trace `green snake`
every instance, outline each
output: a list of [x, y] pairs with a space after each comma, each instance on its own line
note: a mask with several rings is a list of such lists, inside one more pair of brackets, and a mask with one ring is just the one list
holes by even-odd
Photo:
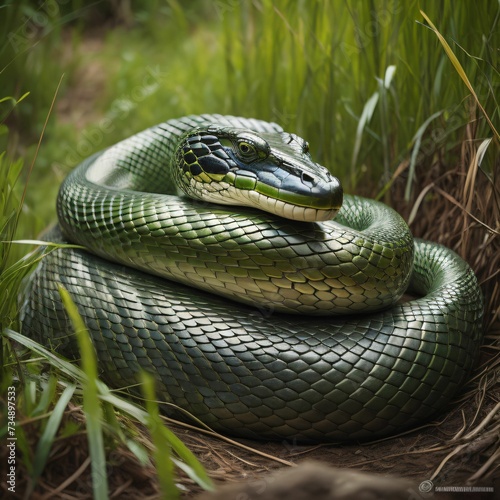
[[[28, 281], [21, 310], [23, 332], [69, 357], [79, 357], [78, 347], [57, 288], [61, 284], [69, 291], [91, 335], [103, 377], [112, 387], [136, 387], [141, 369], [155, 374], [158, 397], [167, 413], [177, 416], [189, 413], [216, 431], [249, 438], [312, 441], [364, 440], [399, 432], [428, 420], [441, 411], [463, 385], [474, 366], [482, 336], [483, 298], [473, 271], [457, 254], [438, 244], [413, 239], [404, 219], [384, 204], [359, 197], [343, 195], [339, 180], [311, 159], [307, 142], [271, 122], [217, 115], [196, 115], [168, 121], [131, 137], [83, 161], [62, 183], [57, 203], [61, 237], [89, 250], [61, 248], [47, 255]], [[408, 286], [416, 298], [400, 301]]]

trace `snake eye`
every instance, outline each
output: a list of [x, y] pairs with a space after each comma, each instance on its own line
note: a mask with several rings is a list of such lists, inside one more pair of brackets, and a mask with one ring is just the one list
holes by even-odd
[[249, 142], [243, 140], [239, 140], [237, 144], [238, 152], [241, 159], [246, 162], [252, 162], [260, 158], [264, 158], [267, 156], [265, 152], [258, 150], [256, 146]]
[[308, 142], [306, 142], [308, 141], [304, 142], [303, 149], [303, 153], [308, 154], [310, 150], [310, 146]]
[[255, 154], [255, 148], [250, 144], [246, 142], [242, 141], [238, 143], [238, 147], [240, 152], [244, 156], [249, 156]]
[[233, 151], [243, 162], [248, 164], [257, 161], [266, 159], [270, 153], [270, 145], [261, 137], [259, 135], [249, 131], [242, 131], [236, 135], [236, 137], [232, 138], [232, 145]]

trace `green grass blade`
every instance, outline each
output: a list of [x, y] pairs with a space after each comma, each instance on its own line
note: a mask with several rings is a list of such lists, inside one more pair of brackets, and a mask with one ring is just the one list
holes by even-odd
[[31, 416], [34, 417], [41, 415], [45, 413], [49, 410], [50, 405], [56, 393], [57, 380], [54, 376], [50, 376], [50, 377], [46, 383], [42, 382], [43, 388], [39, 402], [31, 413]]
[[154, 452], [154, 456], [158, 477], [163, 495], [166, 498], [174, 500], [179, 498], [179, 491], [175, 483], [174, 474], [174, 464], [171, 457], [172, 449], [171, 443], [166, 435], [164, 426], [159, 414], [158, 406], [155, 401], [154, 386], [153, 378], [148, 374], [143, 372], [141, 377], [144, 396], [146, 401], [147, 417], [147, 424], [155, 448]]
[[352, 156], [351, 165], [351, 172], [352, 174], [355, 170], [357, 159], [360, 151], [363, 133], [365, 127], [370, 121], [378, 102], [379, 98], [379, 93], [375, 91], [365, 104], [360, 118], [358, 124], [356, 132], [355, 143]]
[[[161, 435], [159, 437], [160, 443], [167, 442], [169, 448], [176, 452], [183, 462], [172, 457], [172, 462], [181, 469], [198, 484], [206, 490], [213, 490], [213, 485], [211, 481], [203, 467], [192, 453], [176, 435], [165, 427], [159, 416], [160, 420]], [[10, 329], [5, 329], [2, 335], [31, 350], [40, 356], [48, 360], [50, 364], [70, 378], [83, 385], [88, 377], [80, 368], [50, 351], [38, 343]], [[150, 422], [150, 413], [128, 400], [120, 397], [115, 394], [102, 382], [98, 380], [97, 387], [99, 399], [112, 406], [121, 412], [144, 425], [148, 426]], [[147, 455], [142, 447], [129, 440], [126, 444], [142, 464], [149, 461]], [[157, 408], [153, 411], [158, 414], [158, 406], [154, 402], [154, 391], [152, 388], [152, 397], [147, 399], [151, 401], [152, 406]]]
[[182, 461], [172, 457], [172, 460], [177, 467], [185, 472], [189, 477], [206, 490], [214, 492], [215, 488], [211, 480], [207, 474], [205, 470], [197, 460], [196, 458], [190, 462], [185, 459]]
[[139, 444], [135, 441], [131, 439], [126, 439], [125, 443], [128, 448], [134, 455], [142, 465], [150, 464], [150, 460], [148, 452], [143, 446]]
[[405, 190], [405, 201], [409, 201], [411, 192], [411, 188], [413, 180], [415, 174], [415, 170], [420, 149], [421, 142], [424, 134], [428, 126], [432, 121], [443, 113], [442, 110], [435, 113], [428, 118], [419, 128], [412, 139], [412, 143], [414, 144], [413, 149], [411, 155], [409, 167], [409, 173]]
[[79, 368], [62, 357], [50, 351], [40, 344], [16, 331], [7, 328], [3, 330], [2, 335], [12, 340], [29, 349], [47, 360], [50, 364], [52, 366], [63, 373], [68, 377], [81, 383], [85, 382], [85, 374]]
[[211, 491], [214, 489], [213, 483], [207, 474], [204, 468], [199, 462], [194, 455], [186, 446], [171, 430], [164, 426], [163, 427], [162, 432], [176, 453], [183, 461], [176, 460], [174, 456], [172, 459], [177, 466], [185, 472], [188, 476], [205, 489]]
[[181, 462], [173, 457], [169, 458], [192, 479], [206, 490], [213, 490], [213, 484], [202, 465], [199, 462], [194, 455], [178, 437], [169, 429], [162, 422], [159, 414], [158, 405], [154, 398], [154, 383], [152, 377], [148, 374], [144, 372], [143, 379], [143, 389], [146, 401], [146, 405], [149, 416], [151, 425], [160, 426], [157, 437], [158, 442], [154, 440], [156, 446], [161, 446], [163, 442], [168, 448], [173, 450], [182, 460]]
[[94, 497], [99, 500], [108, 498], [108, 488], [106, 466], [106, 458], [104, 446], [101, 403], [98, 396], [98, 376], [96, 355], [87, 330], [79, 313], [67, 290], [60, 286], [59, 290], [63, 304], [72, 322], [76, 334], [82, 361], [82, 369], [86, 376], [86, 382], [83, 386], [83, 407], [86, 418], [87, 433], [90, 453], [92, 473], [92, 482]]
[[59, 243], [41, 240], [33, 239], [22, 239], [20, 240], [14, 240], [7, 242], [13, 244], [22, 244], [35, 245], [52, 248], [57, 249], [61, 248], [66, 249], [85, 249], [85, 247], [81, 245], [69, 243]]
[[46, 424], [45, 429], [38, 442], [33, 464], [32, 483], [32, 488], [34, 488], [45, 467], [54, 439], [59, 428], [66, 408], [74, 393], [76, 386], [74, 383], [65, 388], [54, 408]]
[[499, 143], [500, 141], [500, 133], [497, 131], [481, 103], [463, 67], [446, 40], [429, 18], [421, 9], [420, 11], [422, 15], [429, 25], [431, 29], [436, 35], [439, 41], [443, 47], [454, 68], [473, 96], [478, 106], [483, 114], [496, 138]]
[[389, 89], [391, 85], [394, 75], [396, 71], [396, 67], [395, 65], [391, 65], [387, 67], [384, 77], [384, 88]]
[[[486, 154], [487, 150], [491, 143], [493, 138], [489, 138], [482, 141], [478, 148], [477, 153], [477, 161], [480, 166], [482, 162], [485, 154]], [[467, 189], [467, 184], [466, 187]]]

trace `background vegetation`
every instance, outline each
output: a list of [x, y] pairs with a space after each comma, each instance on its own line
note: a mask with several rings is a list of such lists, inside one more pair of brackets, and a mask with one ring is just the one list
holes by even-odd
[[[86, 443], [85, 419], [81, 409], [85, 384], [68, 368], [31, 346], [27, 353], [14, 350], [11, 340], [19, 330], [16, 299], [21, 278], [40, 254], [24, 257], [30, 247], [7, 242], [34, 237], [55, 218], [54, 202], [60, 180], [85, 157], [155, 123], [186, 114], [216, 113], [252, 116], [277, 122], [309, 140], [314, 157], [342, 179], [346, 190], [382, 198], [407, 217], [415, 234], [442, 242], [460, 252], [475, 267], [487, 300], [486, 338], [481, 365], [469, 396], [477, 401], [477, 415], [468, 422], [471, 427], [497, 408], [499, 397], [499, 236], [500, 227], [499, 90], [500, 4], [495, 0], [472, 3], [464, 1], [319, 0], [105, 1], [87, 3], [80, 0], [0, 1], [0, 216], [1, 325], [4, 330], [1, 393], [14, 384], [18, 390], [18, 488], [52, 492], [86, 462], [73, 454], [60, 476], [42, 472], [67, 443]], [[140, 464], [142, 473], [135, 472], [131, 491], [141, 476], [153, 493], [160, 487], [152, 468], [153, 444], [147, 440], [134, 447], [139, 432], [132, 422], [147, 424], [147, 417], [128, 413], [126, 403], [104, 401], [105, 388], [98, 398], [105, 407], [105, 449], [121, 450], [117, 463], [126, 456]], [[182, 483], [192, 490], [193, 484], [210, 485], [194, 461], [184, 454], [184, 463], [192, 464]], [[479, 478], [499, 472], [486, 462], [500, 456], [498, 441], [485, 449]], [[88, 478], [77, 492], [83, 496], [96, 488]], [[110, 478], [111, 487], [120, 489], [129, 478]], [[440, 32], [435, 33], [422, 11]], [[110, 417], [112, 407], [119, 417]]]

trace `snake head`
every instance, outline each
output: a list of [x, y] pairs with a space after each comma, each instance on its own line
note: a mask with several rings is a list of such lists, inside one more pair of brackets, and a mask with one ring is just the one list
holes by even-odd
[[314, 162], [310, 156], [308, 143], [296, 135], [283, 132], [259, 132], [243, 129], [210, 125], [188, 132], [183, 136], [177, 149], [175, 170], [179, 187], [190, 197], [220, 204], [251, 206], [290, 219], [305, 221], [319, 221], [332, 219], [342, 205], [343, 192], [339, 180], [324, 167]]

